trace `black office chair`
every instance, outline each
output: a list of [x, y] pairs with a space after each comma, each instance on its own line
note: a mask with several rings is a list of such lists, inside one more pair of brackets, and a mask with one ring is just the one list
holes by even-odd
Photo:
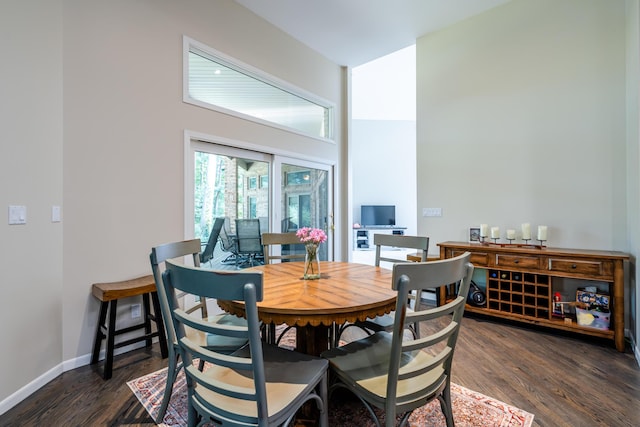
[[200, 254], [200, 263], [203, 264], [208, 262], [213, 259], [214, 251], [219, 238], [220, 232], [224, 224], [224, 218], [216, 218], [213, 225], [209, 238], [206, 245], [204, 249]]
[[220, 231], [219, 238], [222, 251], [230, 253], [222, 262], [224, 264], [233, 263], [237, 263], [238, 259], [237, 246], [235, 237], [232, 233], [230, 227], [230, 222], [228, 217], [223, 218], [223, 225]]
[[[237, 252], [239, 256], [236, 260], [236, 267], [239, 268], [239, 267], [247, 264], [251, 266], [262, 263], [263, 258], [263, 248], [261, 240], [260, 225], [260, 221], [257, 219], [236, 219], [236, 238]], [[241, 261], [240, 257], [244, 257]]]

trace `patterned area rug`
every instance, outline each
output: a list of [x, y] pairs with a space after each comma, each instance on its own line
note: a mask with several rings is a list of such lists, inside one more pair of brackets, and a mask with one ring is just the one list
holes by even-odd
[[[531, 427], [535, 415], [515, 407], [452, 383], [453, 410], [456, 426], [461, 427], [469, 426]], [[127, 383], [135, 395], [154, 420], [162, 400], [166, 378], [167, 369], [165, 368], [131, 381]], [[364, 408], [357, 400], [345, 399], [340, 399], [339, 403], [332, 401], [330, 405], [329, 426], [352, 427], [375, 426]], [[170, 403], [161, 426], [173, 427], [187, 425], [187, 396], [185, 376], [181, 369], [174, 387]], [[411, 426], [446, 426], [445, 420], [440, 408], [439, 402], [436, 400], [414, 411], [409, 420]]]

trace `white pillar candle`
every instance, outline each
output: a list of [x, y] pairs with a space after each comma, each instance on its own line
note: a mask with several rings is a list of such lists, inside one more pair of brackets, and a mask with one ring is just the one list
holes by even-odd
[[480, 224], [480, 236], [483, 237], [487, 237], [489, 229], [488, 224]]
[[500, 237], [500, 234], [499, 227], [491, 227], [491, 237], [492, 239], [496, 239]]
[[538, 228], [537, 239], [541, 241], [546, 241], [547, 239], [547, 226], [545, 225], [539, 225]]
[[522, 229], [522, 239], [525, 240], [530, 240], [531, 238], [531, 230], [530, 223], [523, 223], [521, 227]]
[[516, 237], [516, 231], [513, 229], [507, 229], [506, 234], [508, 240], [514, 240]]

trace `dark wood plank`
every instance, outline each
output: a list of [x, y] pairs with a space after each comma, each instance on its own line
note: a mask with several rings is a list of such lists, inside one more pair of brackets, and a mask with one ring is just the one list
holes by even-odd
[[[454, 359], [453, 382], [513, 405], [535, 414], [534, 426], [640, 426], [640, 369], [629, 349], [624, 353], [618, 352], [608, 340], [577, 338], [474, 317], [465, 317]], [[16, 426], [66, 425], [73, 426], [153, 426], [153, 422], [126, 385], [127, 381], [166, 366], [167, 361], [160, 358], [159, 346], [155, 343], [151, 350], [143, 349], [116, 357], [112, 379], [104, 381], [94, 369], [88, 366], [64, 373], [15, 407], [0, 417], [0, 426]], [[344, 338], [362, 333], [355, 328], [351, 329]]]

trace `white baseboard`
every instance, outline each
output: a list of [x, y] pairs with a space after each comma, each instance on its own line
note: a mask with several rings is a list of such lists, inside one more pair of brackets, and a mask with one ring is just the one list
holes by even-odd
[[63, 373], [62, 364], [59, 364], [35, 379], [12, 394], [0, 402], [0, 416], [18, 404], [52, 380], [54, 379]]
[[[63, 373], [83, 366], [89, 365], [91, 360], [91, 354], [86, 354], [81, 356], [62, 362], [41, 375], [0, 402], [0, 415], [5, 413], [37, 391], [42, 387]], [[145, 346], [145, 342], [141, 341], [115, 350], [114, 355], [122, 354]], [[100, 360], [104, 361], [106, 350], [100, 351]], [[153, 340], [156, 342], [157, 338]]]

